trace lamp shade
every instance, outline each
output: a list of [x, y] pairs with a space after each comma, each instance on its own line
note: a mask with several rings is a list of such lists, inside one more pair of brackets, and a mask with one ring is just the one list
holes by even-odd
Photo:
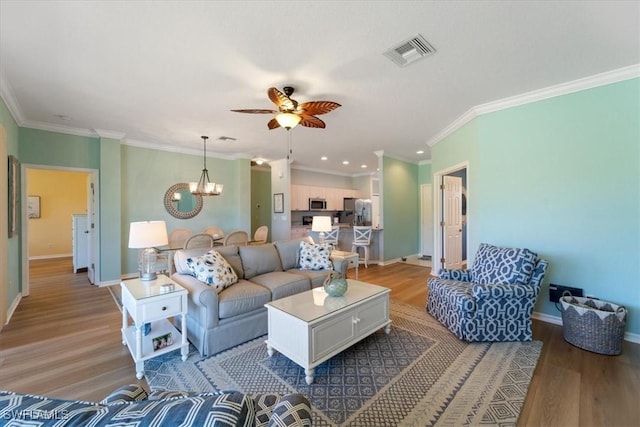
[[317, 232], [328, 232], [332, 230], [331, 216], [314, 216], [312, 220], [312, 231]]
[[128, 246], [130, 248], [149, 248], [168, 244], [168, 236], [165, 221], [143, 221], [139, 222], [134, 222], [130, 223], [129, 241]]
[[291, 113], [279, 113], [275, 118], [279, 125], [287, 129], [291, 129], [299, 124], [302, 118], [299, 115]]

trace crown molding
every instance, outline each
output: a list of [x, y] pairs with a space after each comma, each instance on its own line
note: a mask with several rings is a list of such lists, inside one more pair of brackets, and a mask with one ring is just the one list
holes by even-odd
[[491, 102], [472, 107], [461, 116], [429, 140], [427, 141], [427, 145], [431, 147], [435, 145], [454, 132], [478, 116], [506, 109], [524, 105], [585, 90], [640, 77], [640, 64], [635, 64], [630, 66], [602, 73], [560, 84]]
[[81, 128], [77, 128], [68, 126], [36, 121], [26, 120], [19, 126], [21, 127], [66, 134], [77, 135], [75, 136], [94, 137], [92, 138], [100, 137], [93, 130]]
[[430, 159], [426, 160], [422, 160], [418, 162], [418, 165], [421, 165], [432, 164], [432, 160]]
[[126, 134], [122, 132], [118, 132], [106, 130], [98, 129], [93, 129], [91, 130], [95, 133], [94, 134], [101, 138], [107, 138], [111, 139], [120, 140], [124, 139], [124, 138]]
[[[203, 150], [199, 148], [193, 148], [177, 146], [171, 146], [131, 139], [126, 139], [121, 141], [122, 145], [161, 151], [202, 156]], [[227, 160], [232, 160], [245, 159], [249, 160], [253, 157], [245, 153], [223, 154], [213, 151], [207, 149], [207, 158], [217, 158]]]
[[18, 126], [23, 126], [24, 121], [24, 117], [10, 85], [1, 72], [0, 73], [0, 96], [3, 100], [9, 111], [13, 117], [16, 122]]

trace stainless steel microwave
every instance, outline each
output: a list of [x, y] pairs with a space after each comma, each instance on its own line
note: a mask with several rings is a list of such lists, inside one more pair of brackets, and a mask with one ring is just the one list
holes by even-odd
[[309, 200], [309, 210], [326, 210], [327, 208], [327, 204], [325, 199], [311, 198]]

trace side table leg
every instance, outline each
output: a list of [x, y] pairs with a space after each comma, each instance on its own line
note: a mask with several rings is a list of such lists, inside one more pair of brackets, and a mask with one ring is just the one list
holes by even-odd
[[135, 350], [136, 377], [141, 380], [144, 375], [144, 361], [140, 359], [142, 359], [142, 334], [143, 336], [142, 330], [145, 325], [141, 323], [136, 325], [136, 352]]
[[140, 380], [144, 377], [144, 361], [139, 361], [135, 363], [136, 367], [136, 377], [139, 381]]
[[186, 313], [182, 313], [181, 318], [181, 326], [182, 332], [181, 330], [182, 340], [181, 342], [182, 346], [181, 353], [182, 357], [182, 361], [186, 361], [188, 356], [188, 349], [187, 332], [186, 317]]
[[305, 380], [308, 385], [310, 385], [313, 383], [314, 379], [314, 373], [315, 369], [313, 368], [308, 368], [310, 369], [305, 369]]
[[125, 306], [123, 306], [122, 309], [122, 330], [121, 328], [122, 336], [122, 344], [126, 346], [126, 335], [125, 337], [127, 326], [128, 328], [128, 315], [127, 310]]

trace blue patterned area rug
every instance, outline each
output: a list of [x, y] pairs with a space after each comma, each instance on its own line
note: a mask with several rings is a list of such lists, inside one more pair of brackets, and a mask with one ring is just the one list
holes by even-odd
[[315, 368], [315, 382], [307, 386], [303, 369], [276, 352], [272, 358], [267, 355], [265, 336], [203, 360], [194, 349], [186, 362], [182, 362], [177, 351], [145, 362], [145, 371], [148, 383], [153, 390], [181, 390], [198, 391], [237, 390], [247, 393], [277, 392], [282, 393], [299, 392], [308, 396], [313, 408], [313, 426], [360, 426], [515, 425], [526, 395], [542, 346], [542, 342], [514, 343], [465, 343], [458, 339], [420, 308], [392, 301], [391, 306], [392, 329], [388, 336], [381, 330]]

